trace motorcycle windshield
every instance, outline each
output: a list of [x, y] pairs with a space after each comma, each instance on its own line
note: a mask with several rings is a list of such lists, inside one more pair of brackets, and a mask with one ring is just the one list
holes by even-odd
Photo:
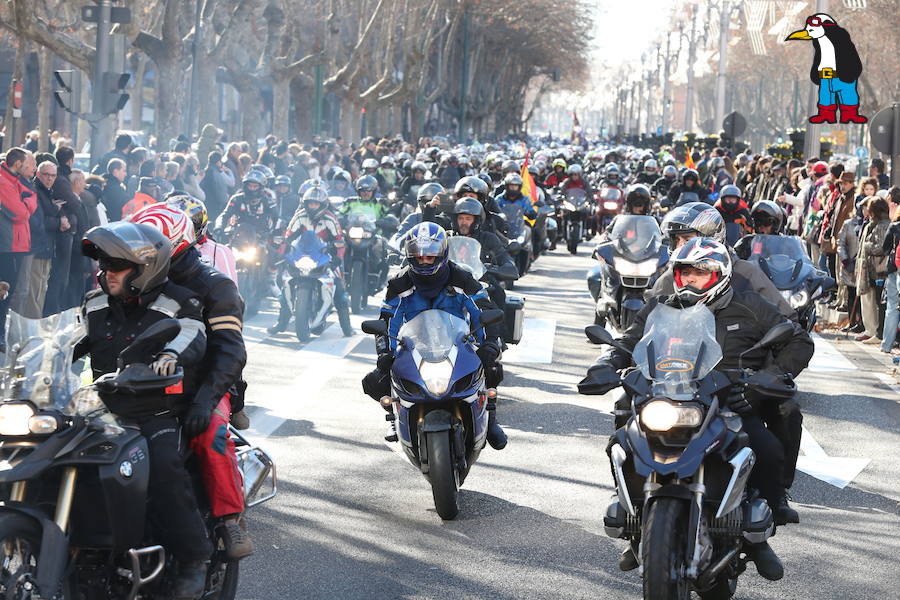
[[513, 204], [508, 204], [501, 209], [506, 218], [509, 228], [507, 237], [513, 240], [523, 234], [525, 225], [524, 218], [524, 211], [521, 206]]
[[570, 188], [565, 191], [565, 199], [572, 204], [577, 208], [584, 204], [587, 199], [585, 190], [582, 188]]
[[374, 203], [367, 203], [364, 205], [360, 204], [354, 207], [352, 212], [347, 218], [347, 223], [348, 227], [359, 226], [365, 226], [369, 223], [373, 231], [375, 222], [378, 218], [378, 205]]
[[330, 257], [325, 251], [326, 245], [312, 230], [305, 230], [300, 237], [291, 242], [291, 250], [287, 258], [292, 261], [296, 261], [304, 257], [310, 257], [319, 265], [324, 264], [330, 261]]
[[757, 234], [753, 236], [751, 243], [751, 260], [762, 258], [766, 258], [777, 255], [783, 255], [795, 260], [800, 259], [811, 262], [806, 253], [806, 250], [799, 237], [792, 236], [770, 235]]
[[2, 372], [2, 401], [29, 400], [39, 409], [65, 411], [81, 381], [71, 368], [74, 346], [85, 334], [81, 321], [79, 308], [72, 308], [61, 313], [40, 319], [28, 319], [12, 311], [8, 313], [6, 341], [8, 350]]
[[459, 339], [469, 333], [469, 327], [466, 321], [447, 312], [435, 309], [430, 309], [422, 312], [402, 326], [399, 331], [398, 336], [403, 341], [406, 348], [410, 350], [415, 349], [426, 362], [439, 362], [447, 358]]
[[690, 399], [693, 395], [695, 383], [707, 375], [722, 359], [722, 351], [715, 337], [715, 320], [711, 311], [702, 303], [689, 308], [679, 309], [659, 303], [648, 317], [642, 338], [634, 349], [633, 360], [645, 377], [651, 381], [653, 395], [678, 400]]
[[682, 191], [679, 199], [677, 204], [682, 205], [693, 202], [699, 202], [700, 200], [699, 196], [696, 192], [690, 191]]
[[449, 238], [449, 259], [462, 268], [470, 272], [475, 280], [479, 280], [484, 274], [485, 269], [481, 259], [481, 245], [477, 239], [461, 236], [453, 236]]
[[658, 223], [654, 217], [647, 215], [620, 215], [615, 219], [615, 223], [609, 237], [623, 257], [634, 262], [640, 262], [657, 257], [662, 243], [662, 235]]

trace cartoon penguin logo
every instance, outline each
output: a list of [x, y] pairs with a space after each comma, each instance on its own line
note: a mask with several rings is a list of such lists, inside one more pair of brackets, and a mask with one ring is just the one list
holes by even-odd
[[810, 72], [811, 81], [819, 87], [818, 100], [818, 114], [809, 118], [809, 123], [836, 123], [838, 106], [840, 107], [840, 123], [867, 123], [867, 118], [859, 114], [859, 97], [857, 91], [857, 81], [862, 71], [862, 63], [848, 31], [838, 25], [829, 14], [820, 13], [807, 17], [805, 28], [791, 33], [785, 40], [811, 40], [814, 48], [814, 57]]

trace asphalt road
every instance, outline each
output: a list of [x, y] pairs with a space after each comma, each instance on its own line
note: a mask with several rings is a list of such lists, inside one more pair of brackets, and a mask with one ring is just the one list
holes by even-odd
[[[503, 452], [486, 448], [463, 486], [459, 518], [443, 523], [434, 510], [429, 484], [405, 458], [383, 441], [383, 410], [361, 392], [360, 379], [374, 364], [373, 341], [362, 334], [344, 341], [335, 323], [319, 339], [301, 347], [291, 333], [267, 336], [264, 328], [275, 320], [274, 308], [246, 323], [250, 362], [245, 372], [253, 428], [248, 435], [273, 454], [278, 464], [279, 496], [250, 512], [250, 525], [258, 552], [244, 561], [239, 597], [244, 600], [415, 598], [599, 598], [610, 599], [641, 598], [638, 572], [621, 573], [616, 564], [623, 543], [605, 536], [601, 519], [613, 490], [604, 448], [612, 426], [613, 393], [600, 397], [578, 396], [574, 386], [599, 351], [585, 340], [582, 328], [591, 321], [592, 309], [584, 277], [590, 265], [587, 243], [576, 258], [559, 251], [540, 259], [516, 289], [527, 296], [528, 329], [522, 344], [506, 357], [506, 374], [498, 415], [511, 440]], [[819, 340], [816, 359], [798, 382], [809, 437], [804, 446], [809, 464], [825, 477], [850, 472], [853, 481], [843, 489], [801, 472], [791, 492], [803, 522], [780, 530], [770, 542], [785, 562], [785, 579], [768, 583], [750, 569], [740, 579], [736, 599], [881, 599], [898, 597], [900, 542], [900, 393], [888, 385], [895, 380], [882, 358], [856, 342]], [[839, 459], [871, 459], [868, 463]]]

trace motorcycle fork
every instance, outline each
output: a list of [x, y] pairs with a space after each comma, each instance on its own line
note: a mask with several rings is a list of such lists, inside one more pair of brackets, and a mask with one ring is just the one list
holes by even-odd
[[25, 501], [27, 486], [27, 482], [23, 481], [17, 481], [12, 484], [10, 497], [10, 501], [17, 502], [23, 502]]
[[64, 533], [67, 531], [74, 495], [77, 476], [77, 468], [73, 466], [64, 468], [60, 488], [58, 494], [54, 521]]
[[690, 536], [688, 542], [687, 555], [689, 559], [686, 575], [689, 579], [696, 580], [699, 575], [699, 569], [703, 547], [701, 539], [701, 534], [703, 514], [702, 507], [706, 490], [704, 481], [705, 475], [705, 466], [701, 463], [695, 476], [694, 481], [688, 488], [692, 493], [689, 512], [689, 532]]

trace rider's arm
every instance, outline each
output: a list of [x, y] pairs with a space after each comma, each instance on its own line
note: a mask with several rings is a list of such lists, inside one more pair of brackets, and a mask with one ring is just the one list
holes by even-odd
[[191, 294], [174, 299], [181, 305], [175, 316], [181, 326], [181, 330], [176, 337], [166, 344], [162, 352], [173, 352], [178, 358], [178, 363], [184, 366], [196, 365], [203, 359], [206, 349], [207, 342], [202, 313], [202, 304], [196, 295]]
[[[643, 336], [646, 322], [649, 315], [659, 302], [659, 298], [653, 298], [636, 314], [634, 320], [619, 340], [629, 351], [633, 351], [634, 348]], [[622, 369], [631, 365], [632, 363], [631, 355], [613, 347], [612, 350], [605, 356], [605, 360], [617, 369]]]
[[492, 270], [513, 280], [518, 279], [519, 273], [515, 263], [507, 251], [505, 246], [494, 233], [487, 231], [481, 234], [483, 245], [491, 260], [490, 266]]
[[[806, 368], [812, 358], [815, 349], [813, 341], [807, 332], [798, 323], [793, 322], [794, 335], [787, 343], [777, 348], [772, 352], [775, 363], [781, 370], [796, 377]], [[785, 318], [771, 302], [759, 295], [753, 297], [742, 297], [740, 301], [749, 305], [757, 321], [760, 331], [763, 335], [777, 325], [784, 322]]]
[[206, 405], [213, 408], [239, 378], [246, 363], [247, 354], [242, 334], [243, 303], [234, 283], [224, 275], [217, 275], [215, 284], [209, 295], [210, 300], [204, 308], [208, 336], [206, 357], [202, 382], [195, 396], [195, 402]]

